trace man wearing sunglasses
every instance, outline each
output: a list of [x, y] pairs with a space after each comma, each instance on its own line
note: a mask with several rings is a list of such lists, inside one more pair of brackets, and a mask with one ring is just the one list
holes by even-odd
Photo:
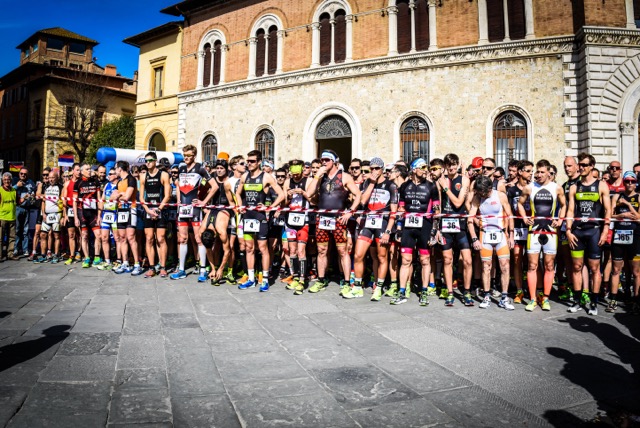
[[[248, 269], [246, 263], [245, 248], [245, 244], [242, 226], [242, 215], [237, 211], [233, 211], [229, 224], [229, 244], [231, 251], [230, 255], [229, 266], [234, 266], [236, 261], [235, 254], [235, 243], [237, 238], [239, 250], [237, 260], [241, 265], [241, 269], [238, 273], [241, 278], [237, 282], [244, 283], [248, 281]], [[232, 198], [235, 205], [240, 205], [236, 196], [240, 180], [246, 171], [246, 162], [242, 154], [231, 158], [229, 162], [229, 167], [232, 174], [226, 181], [225, 185], [230, 189]], [[236, 282], [231, 280], [232, 276], [227, 275], [230, 284], [235, 284]]]
[[[609, 173], [609, 178], [605, 180], [609, 188], [611, 199], [616, 195], [625, 192], [625, 187], [622, 176], [621, 165], [619, 161], [611, 161], [606, 171]], [[605, 291], [609, 291], [610, 287], [610, 281], [612, 268], [611, 251], [611, 244], [613, 237], [613, 229], [610, 228], [606, 243], [603, 247], [603, 280], [602, 280]]]
[[[183, 148], [184, 163], [179, 168], [178, 186], [179, 190], [177, 194], [178, 214], [179, 270], [169, 276], [171, 280], [185, 279], [187, 275], [185, 269], [186, 259], [188, 252], [189, 232], [190, 226], [195, 231], [199, 230], [202, 218], [202, 208], [206, 206], [218, 189], [215, 179], [211, 177], [202, 164], [195, 162], [197, 148], [192, 145], [188, 145]], [[198, 282], [205, 282], [208, 278], [206, 269], [207, 261], [206, 249], [202, 243], [199, 232], [194, 234], [197, 245], [200, 267]], [[198, 196], [204, 182], [209, 184], [209, 190], [201, 201]]]
[[163, 278], [167, 276], [166, 266], [168, 250], [166, 240], [166, 232], [168, 220], [165, 209], [171, 197], [171, 188], [169, 175], [165, 172], [158, 169], [157, 164], [157, 154], [153, 151], [146, 153], [145, 162], [148, 171], [140, 175], [140, 201], [143, 207], [143, 223], [146, 242], [146, 252], [149, 263], [149, 268], [145, 274], [145, 278], [156, 276], [155, 265], [155, 251], [157, 247], [159, 266], [159, 275]]
[[30, 212], [35, 200], [36, 185], [28, 176], [28, 169], [22, 168], [19, 172], [19, 177], [17, 183], [13, 186], [16, 191], [17, 204], [16, 209], [16, 235], [15, 252], [16, 256], [30, 256], [29, 247], [29, 222]]
[[351, 176], [356, 184], [359, 185], [363, 182], [362, 171], [362, 163], [361, 159], [357, 158], [353, 158], [350, 163], [348, 172]]
[[[263, 280], [260, 286], [260, 291], [265, 292], [269, 290], [269, 275], [271, 264], [270, 252], [268, 246], [269, 224], [266, 212], [253, 209], [244, 212], [243, 227], [247, 265], [248, 280], [237, 287], [242, 290], [256, 287], [255, 268], [255, 240], [261, 254]], [[276, 207], [284, 200], [285, 194], [272, 175], [260, 170], [259, 166], [262, 159], [262, 153], [258, 150], [253, 150], [247, 154], [247, 167], [248, 171], [240, 180], [236, 194], [236, 198], [244, 207], [261, 208], [266, 206], [267, 196], [271, 189], [275, 190], [277, 196], [270, 206]]]
[[[347, 246], [348, 239], [347, 232], [347, 225], [352, 215], [352, 211], [358, 208], [361, 197], [361, 192], [351, 176], [338, 169], [337, 164], [337, 154], [332, 150], [323, 150], [321, 157], [322, 165], [315, 176], [311, 186], [310, 197], [318, 195], [318, 208], [325, 210], [339, 210], [342, 214], [321, 213], [317, 215], [316, 238], [318, 253], [318, 280], [309, 288], [308, 292], [315, 293], [323, 290], [328, 286], [328, 282], [325, 278], [328, 262], [328, 247], [331, 236], [334, 239], [342, 268], [344, 284], [349, 284], [351, 261]], [[351, 198], [351, 203], [348, 210], [347, 207]]]
[[[600, 269], [601, 249], [607, 239], [610, 226], [611, 210], [611, 204], [608, 185], [604, 182], [596, 179], [591, 175], [596, 162], [593, 156], [582, 152], [578, 157], [578, 164], [580, 175], [580, 181], [571, 186], [569, 193], [567, 217], [567, 230], [566, 234], [570, 245], [573, 268], [573, 286], [574, 298], [579, 296], [582, 291], [583, 285], [582, 269], [586, 255], [588, 268], [591, 273], [593, 287], [590, 296], [590, 305], [588, 311], [589, 315], [597, 315], [597, 306], [602, 277]], [[575, 313], [582, 309], [579, 298], [568, 308], [569, 312]]]

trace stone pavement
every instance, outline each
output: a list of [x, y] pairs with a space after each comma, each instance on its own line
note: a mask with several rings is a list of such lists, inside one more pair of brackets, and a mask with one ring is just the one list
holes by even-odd
[[489, 309], [448, 307], [435, 298], [427, 308], [419, 307], [414, 295], [406, 305], [390, 306], [387, 300], [371, 303], [368, 296], [353, 302], [339, 298], [336, 285], [317, 295], [294, 296], [279, 282], [267, 294], [226, 285], [218, 287], [196, 283], [195, 276], [176, 282], [158, 278], [146, 279], [60, 265], [35, 265], [24, 261], [0, 263], [0, 424], [15, 427], [147, 427], [309, 426], [313, 427], [514, 426], [577, 426], [604, 410], [627, 408], [639, 412], [640, 318], [621, 313], [590, 317], [583, 312], [567, 315], [564, 304], [554, 303], [550, 312], [525, 313], [523, 305], [510, 313], [493, 306]]

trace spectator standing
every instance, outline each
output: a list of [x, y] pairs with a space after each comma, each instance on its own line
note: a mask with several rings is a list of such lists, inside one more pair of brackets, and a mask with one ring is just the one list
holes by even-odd
[[16, 193], [16, 238], [14, 254], [17, 256], [22, 255], [28, 257], [30, 253], [29, 250], [29, 219], [31, 208], [35, 207], [35, 201], [36, 185], [32, 180], [28, 178], [28, 169], [22, 168], [19, 173], [18, 180], [14, 186]]
[[[5, 261], [6, 259], [17, 260], [17, 258], [14, 254], [14, 247], [16, 231], [16, 191], [12, 186], [12, 176], [8, 171], [2, 175], [2, 185], [0, 188], [0, 261]], [[7, 251], [4, 253], [1, 251], [5, 236], [8, 236], [8, 240]]]

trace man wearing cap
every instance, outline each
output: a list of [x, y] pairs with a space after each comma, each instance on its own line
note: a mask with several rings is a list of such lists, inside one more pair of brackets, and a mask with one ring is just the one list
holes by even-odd
[[266, 159], [265, 159], [262, 164], [262, 171], [267, 174], [273, 175], [273, 171], [274, 167], [273, 163]]
[[363, 297], [362, 279], [364, 272], [364, 261], [371, 245], [375, 240], [377, 252], [377, 282], [374, 286], [372, 301], [379, 301], [382, 296], [382, 290], [387, 274], [389, 262], [388, 257], [390, 238], [396, 218], [388, 214], [397, 211], [398, 193], [395, 183], [385, 177], [382, 170], [384, 163], [380, 157], [373, 157], [370, 162], [371, 173], [369, 179], [364, 182], [361, 203], [365, 210], [370, 212], [359, 221], [360, 232], [355, 246], [354, 263], [354, 273], [355, 277], [354, 286], [343, 292], [342, 296], [347, 299]]
[[[347, 247], [347, 224], [352, 215], [352, 211], [358, 208], [361, 197], [361, 192], [350, 175], [338, 170], [337, 165], [337, 154], [332, 150], [324, 150], [321, 156], [322, 167], [320, 167], [311, 185], [310, 196], [318, 195], [318, 209], [338, 212], [324, 213], [318, 213], [317, 220], [316, 238], [318, 250], [318, 280], [309, 288], [309, 292], [314, 293], [321, 291], [329, 285], [325, 277], [328, 261], [328, 246], [331, 235], [335, 242], [339, 256], [345, 281], [349, 282], [351, 262]], [[350, 195], [352, 197], [350, 208], [346, 210]]]

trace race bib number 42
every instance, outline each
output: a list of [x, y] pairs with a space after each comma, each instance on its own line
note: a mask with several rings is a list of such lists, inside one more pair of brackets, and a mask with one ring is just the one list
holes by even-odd
[[336, 218], [334, 217], [328, 217], [320, 216], [319, 219], [319, 228], [323, 230], [328, 230], [332, 231], [336, 229]]

